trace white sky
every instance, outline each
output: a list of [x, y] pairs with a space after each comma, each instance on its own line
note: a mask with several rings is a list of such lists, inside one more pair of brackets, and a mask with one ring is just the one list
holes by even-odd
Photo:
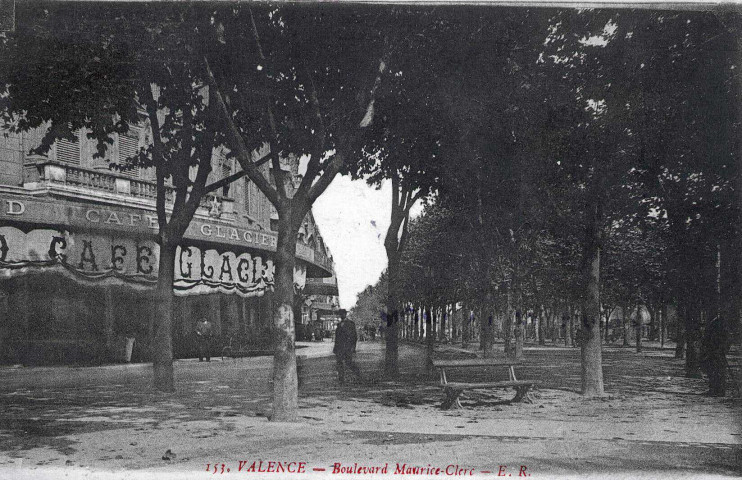
[[338, 282], [340, 307], [348, 309], [355, 305], [357, 294], [368, 285], [375, 283], [387, 265], [386, 255], [383, 243], [388, 228], [391, 211], [391, 187], [389, 182], [385, 182], [381, 189], [377, 190], [369, 186], [363, 181], [353, 181], [347, 176], [337, 176], [331, 184], [315, 203], [312, 210], [321, 233], [333, 256]]

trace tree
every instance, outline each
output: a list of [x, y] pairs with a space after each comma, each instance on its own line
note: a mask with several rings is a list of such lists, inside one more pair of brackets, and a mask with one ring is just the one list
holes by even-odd
[[369, 285], [357, 295], [356, 303], [347, 315], [360, 327], [376, 329], [383, 318], [385, 311], [387, 283], [387, 276], [383, 271], [381, 276], [377, 282], [373, 285]]
[[[653, 14], [643, 20], [653, 27], [653, 47], [642, 54], [635, 82], [635, 121], [640, 157], [635, 173], [632, 188], [635, 196], [643, 196], [642, 204], [657, 215], [656, 228], [665, 231], [667, 258], [661, 269], [666, 277], [670, 297], [676, 300], [685, 338], [680, 340], [678, 354], [685, 350], [687, 376], [699, 376], [699, 342], [703, 316], [710, 319], [718, 313], [715, 263], [717, 249], [723, 250], [722, 258], [731, 258], [734, 223], [727, 221], [734, 211], [734, 177], [736, 173], [734, 138], [738, 128], [731, 120], [737, 115], [733, 73], [736, 59], [731, 55], [735, 40], [713, 14], [704, 13], [679, 13], [671, 15]], [[637, 29], [637, 42], [649, 42], [648, 29]], [[723, 296], [736, 297], [728, 293], [733, 287], [723, 289]], [[733, 300], [722, 302], [731, 305]]]
[[[392, 64], [391, 69], [407, 71], [403, 81], [398, 80], [384, 88], [387, 94], [376, 102], [376, 122], [369, 128], [363, 144], [363, 151], [355, 165], [348, 165], [354, 178], [365, 177], [369, 184], [379, 186], [386, 180], [390, 180], [392, 188], [392, 203], [390, 223], [384, 242], [388, 263], [387, 269], [388, 285], [385, 314], [386, 329], [385, 374], [393, 378], [398, 375], [398, 331], [400, 312], [404, 310], [400, 305], [400, 259], [409, 235], [410, 210], [418, 200], [426, 198], [435, 192], [439, 178], [439, 169], [447, 125], [428, 86], [421, 79], [431, 79], [428, 75]], [[408, 77], [414, 81], [407, 82]]]
[[[685, 304], [693, 297], [687, 289], [705, 275], [703, 266], [712, 264], [706, 252], [711, 250], [695, 226], [706, 225], [726, 237], [724, 217], [729, 216], [729, 186], [730, 130], [731, 102], [724, 92], [731, 68], [727, 59], [729, 49], [722, 45], [729, 40], [718, 33], [718, 26], [709, 14], [687, 12], [640, 14], [609, 12], [571, 14], [563, 24], [572, 45], [566, 45], [558, 35], [556, 42], [563, 51], [580, 53], [553, 57], [565, 66], [566, 76], [575, 82], [577, 97], [594, 114], [592, 122], [583, 122], [578, 130], [584, 132], [585, 150], [574, 158], [577, 167], [587, 167], [593, 181], [585, 185], [602, 184], [588, 200], [591, 211], [602, 212], [603, 222], [616, 214], [636, 224], [651, 215], [667, 220], [674, 245], [669, 247], [673, 297]], [[690, 356], [686, 355], [687, 375], [697, 369], [697, 343], [701, 308], [696, 304], [679, 310], [685, 312], [687, 335], [686, 346]], [[626, 203], [615, 202], [616, 198], [629, 198]], [[705, 291], [710, 282], [701, 280]]]
[[[56, 140], [73, 138], [74, 132], [85, 128], [89, 138], [97, 141], [97, 156], [103, 157], [114, 135], [126, 133], [131, 125], [145, 124], [151, 133], [148, 145], [114, 168], [153, 167], [156, 175], [159, 258], [159, 275], [156, 289], [157, 303], [152, 344], [155, 389], [174, 391], [172, 340], [173, 275], [176, 249], [204, 196], [240, 178], [238, 174], [211, 182], [212, 156], [224, 143], [212, 91], [207, 86], [206, 64], [201, 53], [204, 29], [208, 23], [208, 11], [203, 7], [172, 5], [87, 5], [83, 6], [35, 4], [24, 4], [17, 7], [17, 30], [3, 39], [0, 56], [4, 95], [0, 96], [0, 107], [6, 127], [18, 132], [49, 126], [35, 153], [45, 154]], [[174, 193], [169, 211], [170, 192]]]
[[[298, 6], [279, 7], [241, 8], [222, 12], [214, 18], [217, 38], [205, 55], [207, 60], [208, 84], [214, 93], [219, 120], [224, 125], [228, 146], [248, 176], [267, 197], [278, 213], [278, 231], [273, 322], [276, 339], [273, 375], [273, 421], [291, 421], [297, 418], [298, 390], [294, 344], [293, 281], [297, 232], [314, 202], [325, 190], [353, 151], [359, 135], [374, 122], [376, 96], [388, 67], [392, 42], [390, 35], [380, 25], [394, 31], [394, 12], [343, 8], [332, 8], [310, 11]], [[269, 147], [273, 178], [266, 178], [254, 165], [251, 152], [265, 145]], [[306, 171], [301, 179], [293, 179], [281, 168], [282, 158], [307, 158]]]

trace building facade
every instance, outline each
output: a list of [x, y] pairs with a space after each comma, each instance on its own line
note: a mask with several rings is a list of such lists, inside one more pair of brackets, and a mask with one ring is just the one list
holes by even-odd
[[[157, 217], [155, 210], [156, 187], [153, 168], [111, 169], [111, 163], [122, 163], [148, 142], [147, 127], [138, 127], [115, 137], [104, 158], [94, 158], [95, 144], [82, 131], [72, 140], [59, 140], [45, 156], [29, 154], [38, 145], [44, 130], [0, 135], [0, 364], [97, 363], [121, 360], [148, 361], [154, 310], [154, 289], [158, 273]], [[203, 316], [211, 321], [216, 332], [215, 355], [231, 335], [240, 335], [265, 351], [271, 340], [272, 293], [277, 214], [268, 200], [246, 176], [203, 200], [180, 245], [175, 263], [173, 341], [175, 358], [195, 355], [194, 324]], [[337, 290], [332, 259], [310, 212], [297, 239], [295, 286], [302, 302], [313, 303], [315, 294], [337, 298]], [[210, 183], [237, 171], [235, 163], [221, 151], [214, 151]], [[298, 181], [298, 159], [283, 159], [280, 165]], [[270, 165], [263, 164], [263, 172], [270, 179]], [[303, 304], [296, 308], [300, 324]], [[167, 191], [168, 203], [173, 201], [172, 189]]]

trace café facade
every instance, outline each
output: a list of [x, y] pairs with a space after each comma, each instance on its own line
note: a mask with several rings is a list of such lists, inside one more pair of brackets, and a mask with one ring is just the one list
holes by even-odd
[[[156, 189], [152, 172], [142, 169], [120, 172], [109, 169], [109, 162], [146, 142], [145, 131], [136, 129], [127, 137], [116, 137], [107, 160], [94, 159], [84, 131], [79, 133], [76, 141], [61, 140], [44, 156], [29, 154], [43, 132], [0, 135], [0, 364], [94, 363], [149, 360], [149, 344], [154, 318], [154, 289], [158, 276], [157, 218], [155, 208]], [[199, 318], [210, 319], [216, 333], [213, 349], [216, 355], [229, 338], [236, 335], [263, 349], [269, 347], [273, 293], [276, 213], [264, 195], [245, 177], [203, 200], [176, 253], [174, 284], [173, 346], [176, 359], [195, 355], [194, 327]], [[336, 305], [337, 289], [331, 255], [310, 212], [298, 236], [294, 281], [297, 294], [296, 321], [305, 320], [314, 303]], [[236, 171], [232, 160], [217, 151], [212, 161], [213, 182]], [[298, 162], [286, 160], [281, 164], [298, 182]], [[263, 165], [266, 175], [270, 167]]]

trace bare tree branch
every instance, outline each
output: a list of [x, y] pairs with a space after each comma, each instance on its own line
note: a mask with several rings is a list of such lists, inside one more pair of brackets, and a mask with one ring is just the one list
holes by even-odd
[[[272, 160], [273, 171], [276, 186], [276, 190], [280, 198], [286, 198], [285, 173], [281, 170], [278, 143], [278, 131], [277, 124], [273, 110], [273, 105], [275, 101], [275, 97], [272, 93], [268, 98], [267, 111], [268, 122], [271, 130], [272, 136], [269, 143], [271, 151], [276, 153]], [[252, 10], [251, 8], [248, 8], [251, 24], [251, 32], [259, 54], [261, 61], [267, 63], [262, 47], [259, 34]], [[266, 68], [266, 72], [271, 71], [270, 69]]]
[[[226, 106], [219, 87], [209, 65], [208, 59], [204, 57], [205, 64], [209, 85], [210, 93], [213, 93], [216, 105], [223, 121], [225, 122], [229, 138], [235, 150], [236, 157], [242, 168], [246, 171], [248, 176], [265, 195], [274, 206], [278, 206], [280, 198], [276, 189], [272, 187], [268, 181], [258, 169], [255, 163], [251, 160], [251, 156], [242, 136]], [[277, 155], [278, 152], [271, 151], [271, 155]]]
[[[230, 184], [234, 182], [247, 175], [247, 171], [243, 169], [233, 174], [223, 178], [208, 185], [204, 187], [203, 192], [205, 194], [210, 193]], [[259, 167], [271, 160], [272, 156], [270, 153], [265, 155], [259, 160], [252, 162], [258, 167]]]
[[315, 147], [312, 151], [304, 178], [310, 178], [306, 182], [302, 181], [296, 194], [296, 198], [303, 199], [306, 193], [311, 186], [314, 179], [321, 170], [321, 159], [324, 155], [326, 140], [326, 132], [321, 110], [313, 77], [309, 68], [305, 65], [304, 70], [308, 78], [310, 102], [316, 121], [316, 130], [315, 137], [319, 140], [315, 143]]
[[[307, 198], [311, 206], [326, 189], [340, 170], [344, 162], [344, 157], [340, 152], [336, 152], [330, 161], [328, 166], [318, 180], [312, 184], [307, 193]], [[307, 179], [305, 177], [302, 182], [302, 183]]]
[[356, 138], [362, 128], [368, 127], [373, 120], [375, 96], [381, 84], [382, 78], [386, 71], [391, 53], [391, 47], [387, 37], [384, 40], [384, 50], [380, 59], [377, 74], [370, 92], [365, 112], [358, 124], [358, 128], [336, 147], [336, 154], [326, 167], [318, 181], [313, 183], [313, 178], [309, 179], [307, 174], [302, 182], [302, 186], [306, 181], [310, 184], [307, 195], [307, 199], [312, 204], [324, 192], [341, 168], [348, 153], [347, 148], [355, 143]]
[[421, 189], [412, 197], [406, 206], [405, 209], [406, 214], [409, 214], [409, 212], [414, 205], [417, 201], [425, 196], [425, 190]]

